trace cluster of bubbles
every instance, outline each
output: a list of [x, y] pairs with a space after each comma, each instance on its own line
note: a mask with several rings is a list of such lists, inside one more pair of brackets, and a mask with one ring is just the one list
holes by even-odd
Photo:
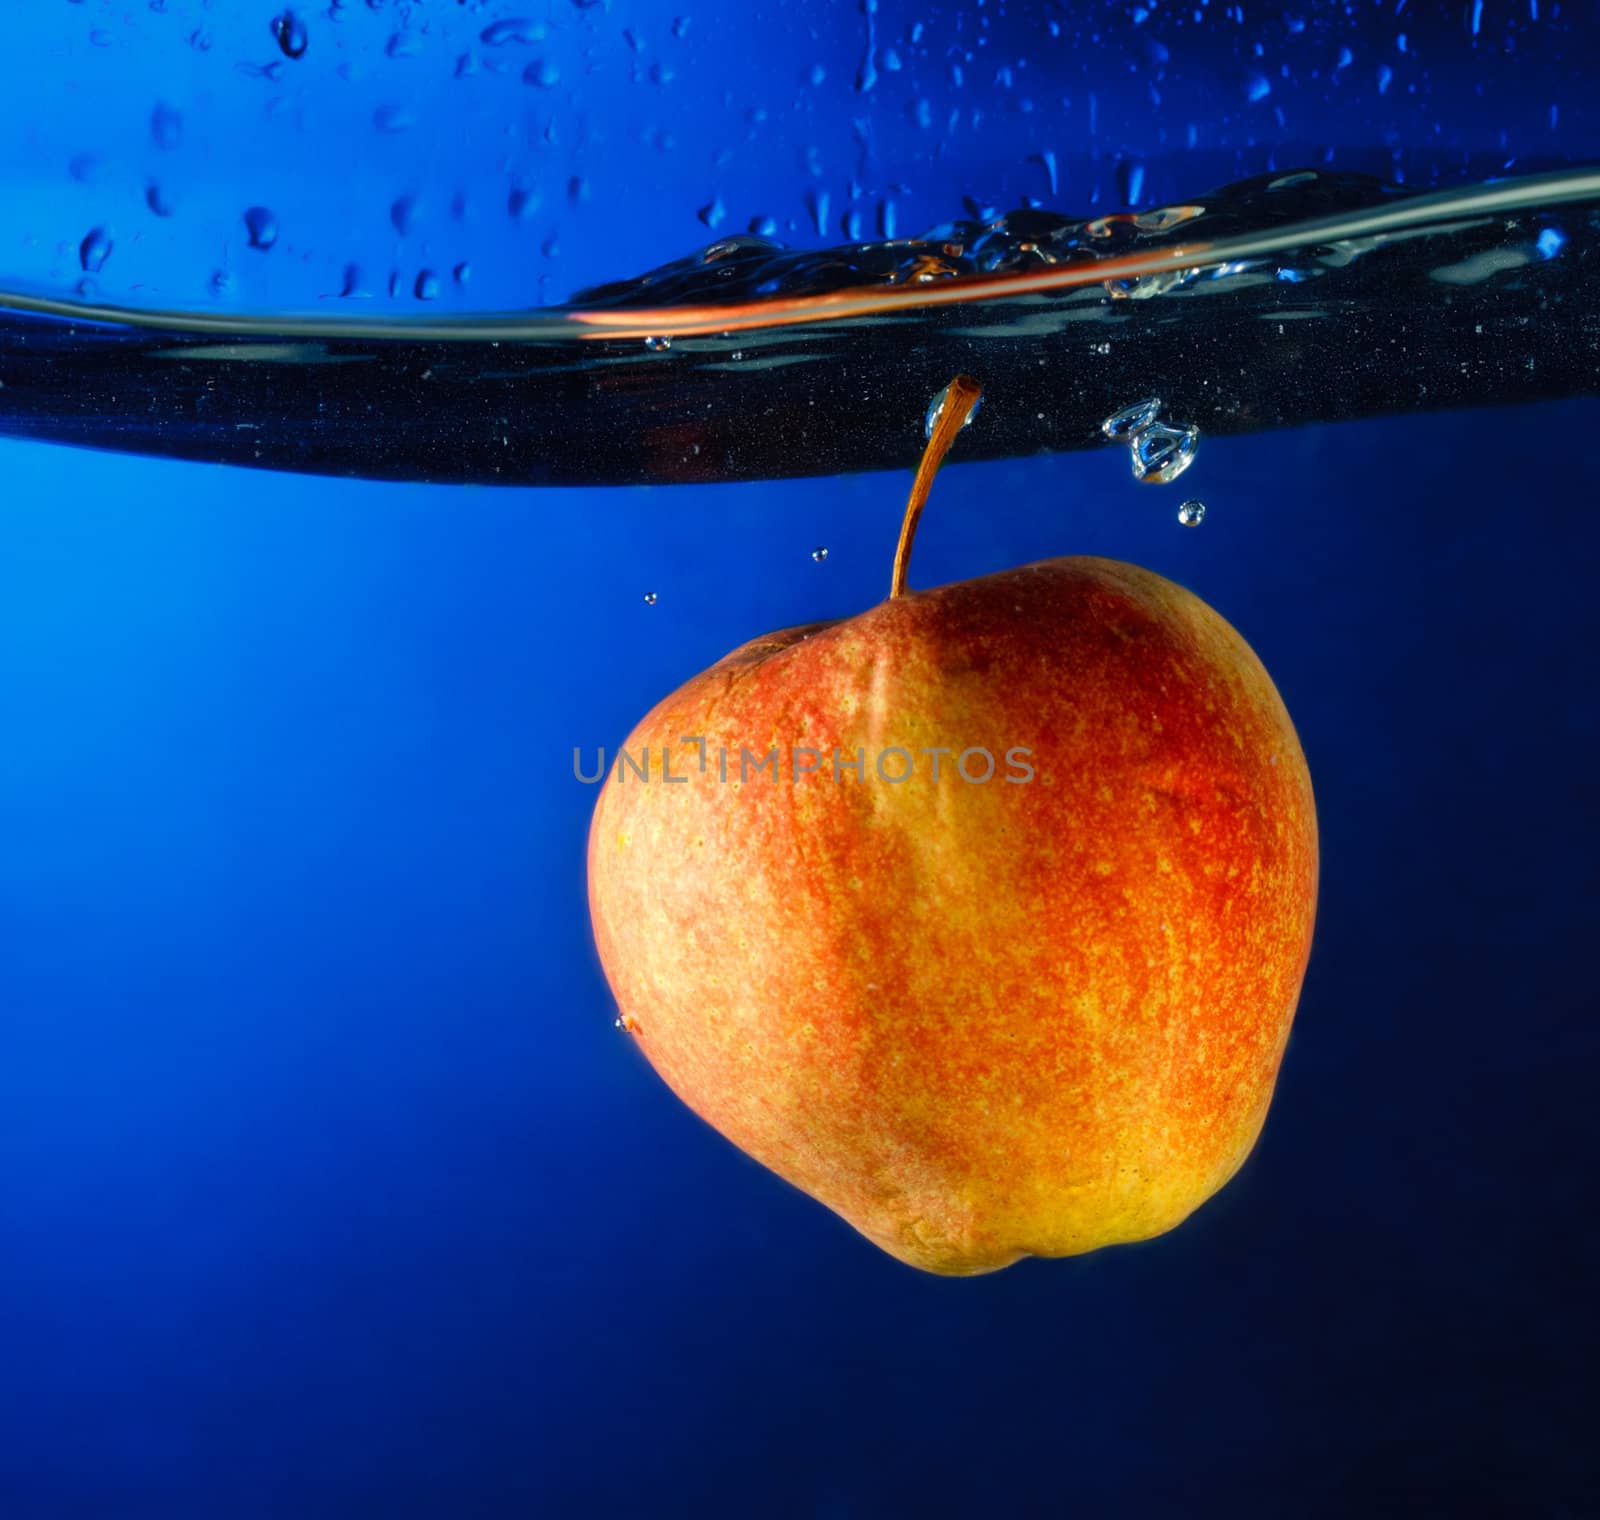
[[1132, 472], [1136, 480], [1146, 483], [1164, 484], [1178, 478], [1193, 462], [1200, 434], [1196, 425], [1171, 425], [1160, 420], [1162, 401], [1152, 396], [1118, 411], [1102, 422], [1102, 432], [1109, 440], [1125, 443], [1129, 449]]

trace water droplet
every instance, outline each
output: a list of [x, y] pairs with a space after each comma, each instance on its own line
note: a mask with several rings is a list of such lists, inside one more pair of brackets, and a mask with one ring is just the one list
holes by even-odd
[[657, 593], [653, 591], [647, 591], [642, 598], [647, 605], [655, 605], [657, 601]]
[[[925, 425], [924, 430], [925, 438], [930, 438], [948, 399], [950, 387], [946, 386], [930, 402], [925, 415]], [[981, 409], [982, 397], [980, 396], [968, 413], [962, 424], [963, 429], [971, 425]]]
[[1161, 401], [1156, 397], [1151, 397], [1122, 409], [1103, 421], [1100, 429], [1107, 438], [1116, 441], [1131, 440], [1135, 435], [1155, 422], [1160, 413]]
[[105, 228], [95, 228], [85, 236], [80, 245], [80, 263], [84, 273], [99, 273], [113, 249], [113, 241]]
[[403, 236], [409, 234], [417, 216], [417, 197], [408, 195], [395, 200], [390, 209], [390, 219], [397, 232]]
[[247, 209], [244, 216], [250, 247], [265, 251], [273, 247], [277, 240], [279, 231], [275, 216], [268, 207], [255, 206]]
[[531, 18], [520, 17], [505, 19], [491, 24], [480, 33], [480, 40], [485, 46], [497, 47], [515, 43], [530, 44], [544, 40], [547, 35], [546, 25]]
[[812, 556], [813, 560], [819, 563], [825, 562], [829, 555], [829, 551], [827, 547], [818, 545], [812, 552]]
[[1194, 426], [1173, 427], [1161, 422], [1153, 422], [1134, 435], [1130, 441], [1131, 467], [1135, 478], [1144, 483], [1164, 484], [1178, 477], [1193, 461], [1199, 438], [1199, 428]]
[[227, 271], [218, 269], [213, 275], [210, 282], [210, 287], [213, 294], [219, 296], [230, 295], [234, 287], [234, 277]]
[[438, 277], [433, 271], [424, 269], [418, 274], [414, 287], [414, 294], [418, 300], [432, 300], [437, 298], [440, 292], [440, 283]]
[[173, 208], [159, 185], [153, 182], [147, 186], [145, 197], [147, 207], [155, 215], [162, 218], [171, 217]]
[[1184, 502], [1178, 510], [1178, 520], [1182, 525], [1190, 527], [1198, 526], [1204, 521], [1207, 509], [1205, 503], [1198, 499], [1191, 499]]
[[302, 20], [291, 10], [286, 10], [271, 21], [271, 31], [284, 55], [291, 59], [297, 59], [304, 55], [308, 46], [308, 33]]
[[453, 279], [457, 285], [466, 285], [471, 279], [471, 267], [468, 262], [462, 261], [455, 266], [453, 272]]
[[340, 293], [342, 298], [350, 298], [365, 295], [361, 288], [361, 272], [358, 265], [352, 263], [345, 266], [343, 273], [343, 281]]
[[644, 341], [646, 350], [652, 352], [663, 352], [669, 350], [672, 345], [672, 338], [665, 336], [647, 336]]
[[373, 124], [378, 131], [388, 134], [395, 134], [409, 130], [415, 125], [415, 118], [412, 112], [404, 107], [396, 105], [380, 106], [373, 114]]
[[150, 126], [152, 139], [160, 149], [169, 150], [176, 148], [181, 141], [183, 133], [183, 119], [179, 110], [159, 102], [152, 111]]
[[560, 76], [558, 66], [546, 58], [529, 63], [522, 74], [524, 83], [540, 88], [550, 88], [558, 83]]
[[715, 229], [724, 219], [726, 214], [724, 206], [719, 196], [714, 198], [712, 202], [699, 209], [698, 217], [708, 229]]

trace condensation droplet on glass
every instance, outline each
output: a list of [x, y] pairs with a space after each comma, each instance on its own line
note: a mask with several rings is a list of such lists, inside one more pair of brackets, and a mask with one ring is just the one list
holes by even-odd
[[558, 66], [548, 59], [540, 59], [528, 64], [523, 72], [523, 82], [538, 88], [550, 88], [559, 82], [560, 76]]
[[275, 216], [269, 208], [254, 205], [246, 210], [244, 217], [250, 247], [263, 251], [271, 249], [277, 241], [279, 231]]
[[408, 195], [397, 198], [390, 207], [390, 220], [396, 231], [403, 236], [409, 234], [416, 219], [418, 206], [416, 197]]
[[457, 285], [466, 285], [470, 281], [472, 273], [470, 263], [463, 261], [455, 265], [453, 272], [453, 279]]
[[84, 237], [79, 247], [80, 265], [85, 273], [96, 273], [101, 270], [113, 249], [114, 243], [105, 228], [95, 228]]
[[286, 10], [271, 21], [271, 31], [284, 55], [291, 59], [298, 59], [306, 52], [309, 40], [307, 30], [302, 20], [291, 10]]
[[828, 547], [819, 545], [811, 551], [813, 560], [819, 563], [825, 562], [829, 555]]
[[418, 300], [432, 300], [437, 298], [440, 292], [440, 283], [438, 277], [433, 271], [425, 269], [418, 274], [414, 287], [414, 294]]
[[[950, 387], [946, 386], [930, 402], [925, 415], [924, 424], [924, 437], [930, 439], [948, 399]], [[963, 429], [971, 425], [981, 409], [982, 397], [980, 396], [970, 409], [962, 424]]]
[[1178, 522], [1187, 527], [1197, 527], [1204, 521], [1207, 509], [1205, 503], [1197, 498], [1184, 501], [1178, 510]]
[[647, 336], [644, 341], [646, 350], [652, 352], [664, 352], [671, 349], [672, 342], [671, 338], [666, 336]]
[[1131, 441], [1134, 436], [1155, 422], [1159, 415], [1162, 403], [1158, 397], [1151, 397], [1119, 410], [1102, 422], [1101, 429], [1105, 437], [1114, 441]]
[[483, 29], [479, 37], [485, 46], [497, 47], [515, 43], [530, 44], [545, 40], [548, 28], [542, 23], [527, 17], [517, 17], [495, 22]]
[[646, 605], [655, 605], [658, 599], [656, 591], [648, 591], [643, 594], [643, 599]]
[[183, 133], [183, 118], [179, 111], [164, 103], [158, 103], [153, 109], [150, 122], [151, 137], [157, 147], [164, 150], [174, 149], [180, 144]]

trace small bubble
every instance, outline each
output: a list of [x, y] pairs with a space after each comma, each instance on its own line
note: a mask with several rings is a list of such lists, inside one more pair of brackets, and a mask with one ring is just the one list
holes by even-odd
[[812, 552], [812, 559], [820, 564], [828, 559], [829, 551], [827, 547], [818, 545]]
[[425, 269], [418, 274], [414, 287], [414, 294], [418, 300], [432, 300], [437, 298], [440, 292], [440, 283], [438, 277], [433, 271]]
[[103, 228], [95, 228], [83, 238], [79, 250], [81, 267], [85, 273], [97, 273], [101, 270], [113, 249], [114, 244], [107, 230]]
[[250, 247], [264, 251], [271, 249], [277, 241], [279, 231], [275, 216], [269, 208], [254, 205], [246, 210], [244, 217]]
[[465, 286], [470, 281], [472, 273], [470, 263], [464, 261], [455, 265], [453, 272], [453, 278], [456, 284]]
[[1189, 527], [1199, 526], [1205, 519], [1207, 509], [1205, 503], [1198, 499], [1190, 499], [1181, 504], [1178, 510], [1178, 521], [1183, 525]]
[[665, 336], [647, 336], [644, 341], [646, 350], [652, 352], [663, 352], [671, 349], [672, 343], [672, 338]]
[[291, 10], [286, 10], [271, 21], [271, 31], [284, 55], [292, 60], [303, 56], [308, 46], [308, 34], [303, 21]]
[[[928, 407], [925, 415], [924, 438], [931, 438], [949, 396], [950, 387], [948, 385], [933, 398]], [[981, 409], [982, 401], [981, 395], [969, 411], [962, 424], [963, 429], [971, 425]]]
[[643, 594], [643, 599], [646, 605], [655, 605], [658, 599], [656, 591], [648, 591]]
[[218, 270], [212, 276], [210, 283], [210, 288], [213, 294], [219, 296], [230, 295], [234, 287], [234, 278], [228, 271]]

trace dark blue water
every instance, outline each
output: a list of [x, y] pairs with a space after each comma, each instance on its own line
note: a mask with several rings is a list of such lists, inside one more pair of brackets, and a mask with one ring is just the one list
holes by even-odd
[[[950, 1282], [904, 1269], [739, 1154], [683, 1109], [621, 1033], [590, 942], [582, 869], [592, 791], [572, 779], [572, 746], [614, 745], [661, 694], [758, 631], [858, 611], [883, 596], [909, 471], [732, 485], [526, 490], [349, 482], [0, 441], [0, 1512], [9, 1520], [138, 1516], [1596, 1515], [1595, 997], [1599, 547], [1586, 449], [1600, 410], [1577, 398], [1497, 411], [1454, 410], [1205, 440], [1181, 484], [1137, 485], [1120, 450], [951, 466], [917, 539], [917, 581], [931, 585], [1065, 552], [1140, 562], [1198, 591], [1253, 643], [1294, 715], [1316, 784], [1324, 852], [1316, 945], [1271, 1117], [1245, 1170], [1179, 1231], [1149, 1244]], [[858, 118], [873, 145], [862, 214], [902, 182], [910, 227], [1044, 188], [1027, 155], [1058, 143], [1062, 204], [1118, 195], [1118, 163], [1143, 162], [1145, 203], [1187, 192], [1186, 137], [1243, 173], [1306, 141], [1387, 171], [1476, 153], [1597, 155], [1593, 114], [1574, 85], [1600, 48], [1592, 9], [1435, 7], [1159, 12], [1022, 6], [876, 10], [877, 81], [857, 91], [866, 18], [853, 6], [678, 13], [639, 7], [306, 6], [303, 58], [279, 50], [270, 7], [217, 11], [43, 4], [14, 26], [0, 121], [0, 271], [73, 292], [82, 237], [113, 228], [96, 294], [133, 303], [305, 307], [356, 263], [387, 278], [470, 257], [480, 281], [439, 294], [458, 311], [551, 299], [704, 243], [701, 206], [798, 222], [818, 185], [847, 207]], [[547, 19], [558, 83], [492, 74], [454, 74], [482, 27], [517, 15]], [[482, 179], [483, 218], [413, 249], [386, 217], [407, 188], [435, 206]], [[196, 216], [138, 220], [157, 155]], [[531, 225], [500, 205], [518, 176], [551, 187]], [[239, 216], [259, 203], [281, 224], [271, 250], [248, 250]], [[182, 143], [161, 148], [148, 127], [158, 100], [182, 113]], [[414, 113], [406, 133], [371, 125], [386, 108]], [[1176, 523], [1186, 497], [1209, 505], [1197, 530]], [[1150, 38], [1170, 53], [1153, 103]]]

